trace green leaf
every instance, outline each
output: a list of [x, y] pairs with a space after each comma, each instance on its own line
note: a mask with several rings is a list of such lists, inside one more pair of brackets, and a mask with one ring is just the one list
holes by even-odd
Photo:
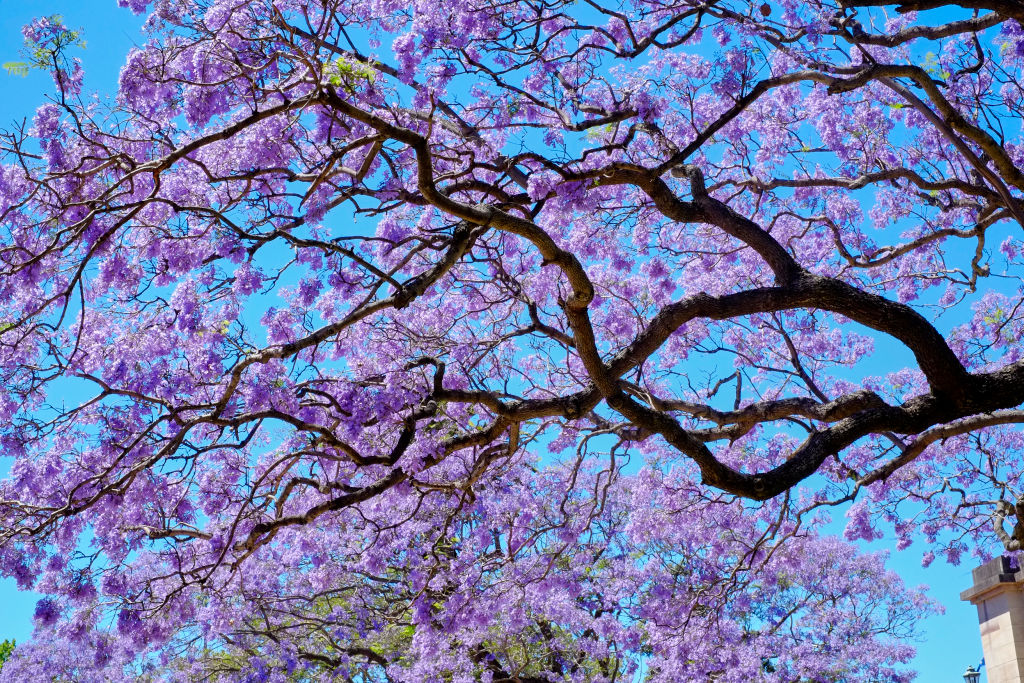
[[16, 641], [13, 639], [4, 639], [0, 644], [0, 668], [2, 668], [4, 662], [8, 660], [12, 654], [16, 646]]
[[21, 62], [9, 61], [2, 64], [3, 68], [7, 71], [8, 75], [13, 75], [25, 77], [29, 74], [30, 66], [27, 62]]
[[1001, 307], [997, 307], [995, 311], [990, 315], [985, 316], [983, 320], [986, 324], [993, 325], [1001, 323], [1003, 321], [1005, 314]]

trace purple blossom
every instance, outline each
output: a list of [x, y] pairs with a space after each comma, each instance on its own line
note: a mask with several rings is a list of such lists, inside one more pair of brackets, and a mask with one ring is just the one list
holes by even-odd
[[[907, 28], [934, 19], [863, 9], [840, 20], [833, 4], [810, 0], [732, 4], [705, 33], [692, 2], [551, 5], [483, 0], [455, 3], [120, 0], [133, 13], [150, 12], [145, 35], [126, 56], [115, 97], [92, 97], [75, 54], [77, 35], [51, 16], [25, 27], [34, 66], [53, 70], [55, 90], [26, 128], [5, 136], [0, 196], [0, 445], [12, 464], [0, 487], [0, 573], [39, 593], [35, 635], [4, 666], [0, 680], [194, 680], [215, 673], [226, 681], [350, 678], [456, 682], [515, 678], [678, 681], [907, 680], [917, 619], [938, 607], [854, 543], [895, 534], [898, 551], [926, 542], [925, 564], [993, 555], [1010, 538], [1021, 487], [1024, 309], [1019, 214], [1021, 26], [994, 16], [991, 27], [935, 39]], [[900, 76], [882, 78], [872, 64], [895, 65]], [[825, 533], [845, 515], [844, 540]]]

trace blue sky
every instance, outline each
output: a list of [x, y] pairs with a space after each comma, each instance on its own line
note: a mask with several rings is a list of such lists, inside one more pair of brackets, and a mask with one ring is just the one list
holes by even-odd
[[[116, 0], [0, 0], [0, 62], [18, 60], [22, 26], [36, 16], [62, 14], [70, 28], [83, 27], [87, 48], [77, 53], [83, 60], [86, 71], [86, 89], [109, 94], [114, 90], [119, 69], [129, 48], [142, 40], [139, 30], [142, 19], [116, 6]], [[952, 567], [938, 560], [928, 569], [920, 568], [920, 557], [926, 548], [918, 545], [899, 553], [893, 552], [888, 565], [899, 572], [909, 585], [930, 584], [932, 597], [946, 606], [946, 614], [927, 619], [922, 625], [923, 642], [918, 643], [918, 655], [914, 665], [920, 673], [918, 680], [925, 683], [962, 680], [961, 675], [968, 664], [977, 665], [982, 655], [975, 608], [958, 600], [959, 592], [970, 586], [971, 559], [959, 567]], [[0, 102], [0, 129], [26, 118], [30, 118], [52, 85], [47, 74], [33, 72], [27, 78], [0, 73], [4, 88]], [[30, 637], [36, 596], [16, 591], [13, 580], [0, 579], [0, 640], [13, 637], [22, 642]], [[870, 551], [896, 547], [894, 538], [864, 545]], [[10, 462], [0, 454], [0, 476], [7, 472]]]

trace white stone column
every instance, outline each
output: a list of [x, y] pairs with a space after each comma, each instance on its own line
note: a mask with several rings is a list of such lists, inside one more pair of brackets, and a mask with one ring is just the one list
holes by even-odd
[[973, 587], [961, 593], [961, 599], [970, 602], [977, 607], [986, 671], [989, 683], [1024, 683], [1024, 573], [1019, 568], [1011, 566], [1010, 558], [999, 557], [973, 570]]

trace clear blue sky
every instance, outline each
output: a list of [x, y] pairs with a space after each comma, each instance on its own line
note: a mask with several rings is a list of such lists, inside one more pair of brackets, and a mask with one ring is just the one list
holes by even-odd
[[[62, 14], [70, 27], [83, 28], [87, 49], [78, 53], [86, 68], [86, 89], [112, 93], [116, 85], [117, 74], [128, 48], [143, 40], [138, 32], [142, 20], [116, 5], [116, 0], [0, 0], [0, 62], [18, 60], [22, 26], [36, 16]], [[915, 667], [920, 673], [920, 683], [958, 682], [968, 664], [977, 665], [982, 656], [975, 608], [958, 600], [959, 592], [970, 586], [971, 560], [959, 567], [952, 567], [938, 560], [927, 570], [920, 567], [921, 546], [915, 546], [899, 553], [893, 552], [888, 565], [899, 572], [909, 585], [927, 584], [932, 587], [930, 595], [946, 606], [946, 614], [927, 619], [922, 625], [924, 642], [919, 643]], [[46, 74], [33, 73], [27, 77], [9, 76], [0, 72], [3, 86], [0, 102], [0, 127], [7, 128], [13, 122], [30, 117], [52, 85]], [[30, 637], [35, 596], [17, 591], [12, 580], [0, 578], [0, 639], [13, 637], [22, 642]], [[874, 551], [894, 547], [894, 540], [888, 539], [865, 546]], [[0, 453], [0, 477], [7, 472], [11, 462]]]

